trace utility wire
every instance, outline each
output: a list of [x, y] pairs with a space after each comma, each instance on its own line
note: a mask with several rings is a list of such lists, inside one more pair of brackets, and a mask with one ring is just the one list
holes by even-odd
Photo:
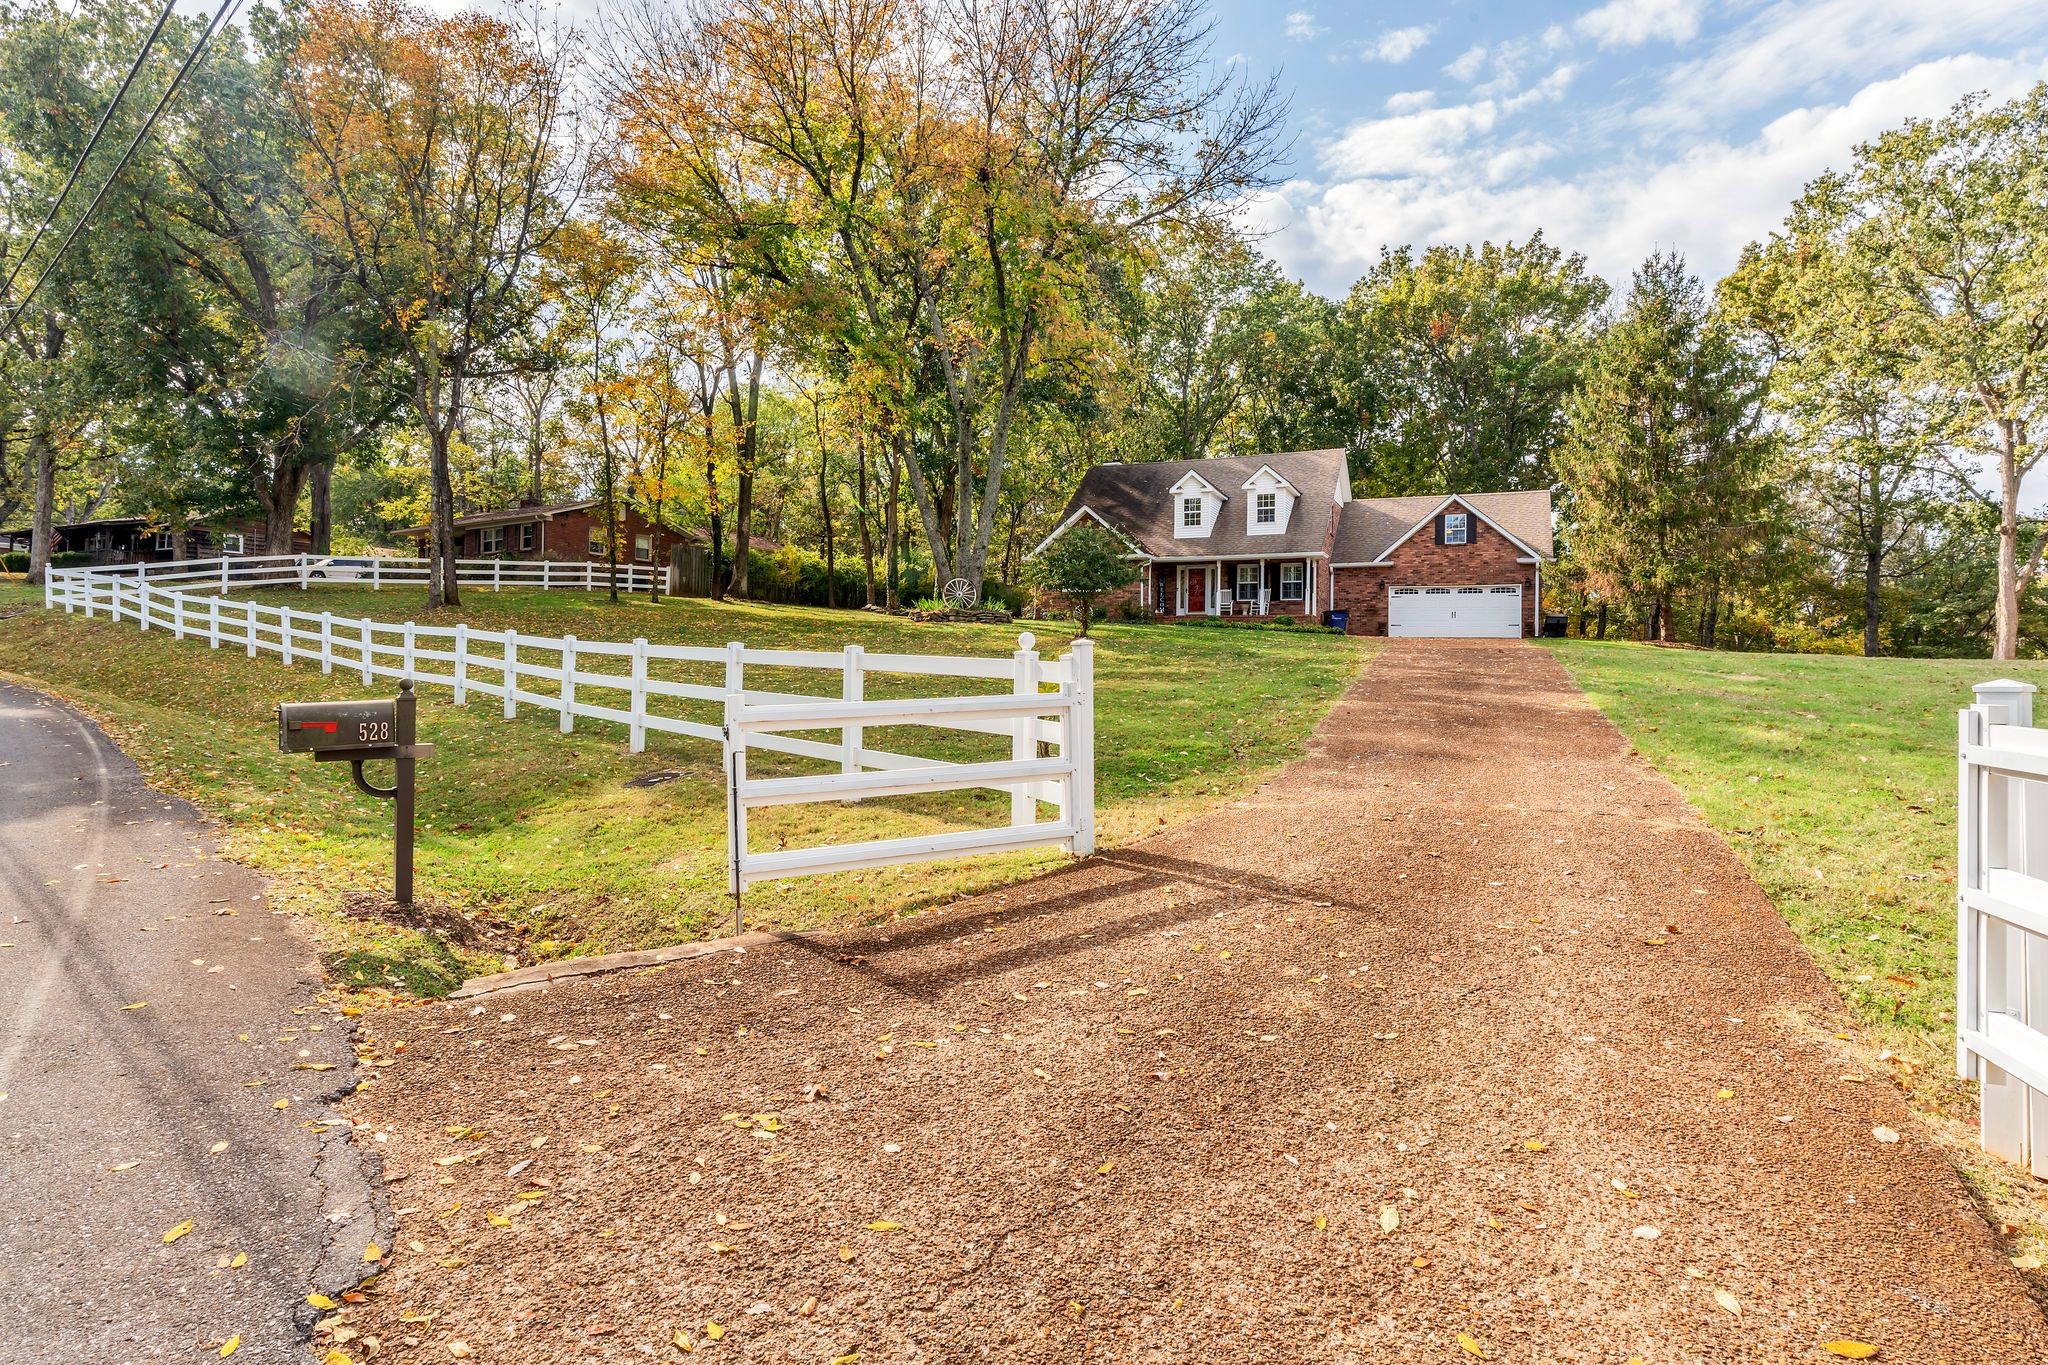
[[202, 55], [213, 37], [241, 4], [242, 0], [222, 0], [222, 4], [142, 126], [131, 141], [91, 202], [74, 223], [28, 292], [0, 327], [0, 333], [10, 332], [69, 248], [77, 238], [141, 144], [150, 134], [160, 116], [181, 87], [186, 77]]
[[16, 279], [63, 205], [92, 153], [96, 149], [113, 114], [124, 98], [149, 55], [175, 7], [176, 0], [166, 0], [164, 7], [127, 73], [93, 130], [88, 142], [78, 155], [64, 185], [0, 288], [0, 304], [10, 296]]

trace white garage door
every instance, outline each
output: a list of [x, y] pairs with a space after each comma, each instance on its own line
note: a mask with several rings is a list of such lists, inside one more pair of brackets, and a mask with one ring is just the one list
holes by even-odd
[[1519, 638], [1522, 634], [1522, 588], [1518, 585], [1468, 585], [1448, 587], [1392, 587], [1390, 603], [1389, 634], [1393, 636]]

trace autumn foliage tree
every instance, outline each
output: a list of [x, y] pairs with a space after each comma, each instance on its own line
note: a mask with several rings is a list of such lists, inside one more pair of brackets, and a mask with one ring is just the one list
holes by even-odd
[[306, 136], [306, 220], [317, 248], [339, 263], [402, 340], [411, 402], [430, 454], [430, 607], [458, 602], [450, 452], [474, 381], [489, 370], [496, 348], [519, 332], [540, 297], [530, 286], [540, 256], [560, 230], [580, 191], [583, 172], [564, 101], [570, 65], [560, 42], [478, 13], [438, 19], [399, 0], [322, 0], [311, 9], [289, 88]]

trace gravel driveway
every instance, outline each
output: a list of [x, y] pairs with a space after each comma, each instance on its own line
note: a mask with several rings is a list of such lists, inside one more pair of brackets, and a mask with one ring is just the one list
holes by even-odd
[[1310, 755], [1247, 799], [1147, 841], [937, 915], [639, 973], [384, 1016], [378, 1028], [392, 1063], [353, 1106], [381, 1137], [400, 1225], [390, 1270], [341, 1326], [380, 1339], [374, 1360], [669, 1360], [898, 1361], [1824, 1360], [1823, 1342], [1862, 1340], [1895, 1361], [2048, 1359], [2048, 1328], [1949, 1168], [1881, 1077], [1855, 1084], [1832, 992], [1730, 853], [1536, 646], [1412, 641], [1393, 643], [1322, 725]]

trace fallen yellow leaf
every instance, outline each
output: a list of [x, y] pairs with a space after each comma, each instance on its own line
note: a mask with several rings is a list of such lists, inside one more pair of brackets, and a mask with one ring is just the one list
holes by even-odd
[[1723, 1100], [1731, 1099], [1735, 1096], [1733, 1089], [1723, 1088], [1717, 1091], [1717, 1098]]
[[373, 1242], [366, 1246], [362, 1258], [365, 1263], [374, 1263], [382, 1259], [384, 1253], [377, 1244]]
[[218, 1351], [218, 1357], [225, 1358], [231, 1356], [237, 1352], [241, 1343], [240, 1334], [235, 1334], [226, 1339]]
[[1547, 1149], [1547, 1144], [1538, 1139], [1526, 1139], [1523, 1144], [1526, 1150], [1533, 1152], [1541, 1152]]
[[219, 1141], [212, 1145], [209, 1150], [209, 1155], [217, 1155], [227, 1150], [230, 1144], [225, 1141]]
[[883, 1219], [872, 1221], [864, 1225], [868, 1230], [878, 1232], [891, 1232], [903, 1230], [903, 1225], [890, 1220]]
[[1482, 1344], [1474, 1337], [1467, 1333], [1459, 1333], [1456, 1339], [1459, 1346], [1469, 1355], [1482, 1360], [1489, 1358]]
[[1880, 1348], [1874, 1345], [1852, 1340], [1843, 1339], [1823, 1343], [1822, 1348], [1825, 1352], [1842, 1358], [1857, 1359], [1869, 1359], [1879, 1354]]
[[122, 1012], [126, 1012], [138, 1010], [147, 1007], [148, 1001], [139, 1001], [120, 1007]]
[[322, 1293], [315, 1292], [307, 1295], [306, 1300], [309, 1304], [323, 1311], [330, 1311], [339, 1306], [334, 1299]]
[[187, 1219], [169, 1229], [163, 1234], [161, 1239], [164, 1244], [171, 1244], [193, 1231], [194, 1225], [193, 1220]]
[[1713, 1296], [1717, 1304], [1727, 1312], [1739, 1316], [1741, 1312], [1741, 1304], [1734, 1294], [1725, 1289], [1716, 1289]]
[[238, 1253], [229, 1261], [229, 1268], [234, 1269], [238, 1269], [247, 1265], [248, 1257], [246, 1253]]
[[834, 1358], [830, 1365], [856, 1365], [861, 1357], [860, 1352], [854, 1351]]
[[722, 1340], [726, 1333], [726, 1329], [714, 1321], [707, 1321], [704, 1327], [704, 1333], [707, 1339], [714, 1341]]
[[1392, 1204], [1382, 1206], [1379, 1216], [1379, 1222], [1384, 1233], [1391, 1233], [1399, 1227], [1400, 1220], [1398, 1211]]

